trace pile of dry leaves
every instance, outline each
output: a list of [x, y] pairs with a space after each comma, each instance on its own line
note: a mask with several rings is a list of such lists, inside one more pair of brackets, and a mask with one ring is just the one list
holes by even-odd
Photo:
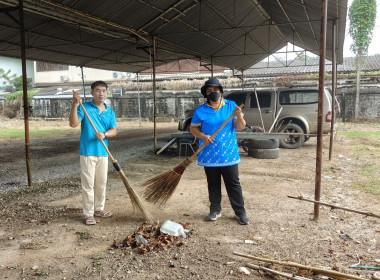
[[[114, 240], [113, 244], [113, 248], [118, 248], [116, 249], [127, 247], [138, 248], [139, 252], [143, 254], [150, 251], [158, 251], [169, 248], [174, 245], [179, 246], [184, 245], [184, 242], [179, 240], [182, 236], [176, 236], [169, 234], [162, 233], [160, 230], [161, 226], [157, 223], [150, 224], [148, 221], [145, 221], [136, 231], [129, 235], [119, 244]], [[190, 223], [179, 223], [187, 232], [188, 236], [191, 232], [188, 228]]]

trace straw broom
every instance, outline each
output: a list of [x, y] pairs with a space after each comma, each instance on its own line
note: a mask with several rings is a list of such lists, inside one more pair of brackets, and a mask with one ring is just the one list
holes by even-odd
[[[147, 201], [155, 204], [159, 202], [161, 205], [166, 203], [173, 193], [177, 186], [180, 180], [182, 175], [186, 169], [192, 162], [198, 154], [206, 145], [201, 145], [193, 155], [185, 159], [182, 163], [170, 170], [156, 176], [141, 184], [142, 186], [146, 187], [145, 191], [143, 192], [143, 196]], [[215, 137], [232, 118], [233, 118], [234, 114], [231, 114], [225, 122], [212, 134], [211, 139], [214, 139]], [[245, 104], [241, 104], [238, 108], [242, 108]]]
[[[114, 167], [120, 176], [126, 188], [132, 203], [133, 207], [136, 208], [140, 209], [144, 216], [145, 216], [146, 220], [152, 220], [153, 222], [153, 217], [147, 210], [142, 203], [136, 192], [134, 191], [122, 169], [116, 159], [114, 159], [109, 150], [105, 144], [103, 140], [100, 140], [102, 144], [110, 158]], [[98, 132], [91, 119], [83, 105], [81, 101], [80, 100], [80, 105], [88, 119], [95, 132], [98, 133]]]

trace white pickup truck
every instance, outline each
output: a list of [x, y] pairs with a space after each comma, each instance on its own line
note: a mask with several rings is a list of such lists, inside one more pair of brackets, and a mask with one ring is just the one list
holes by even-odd
[[[248, 127], [249, 126], [256, 126], [263, 127], [262, 122], [267, 133], [273, 124], [272, 132], [278, 129], [278, 132], [293, 133], [316, 134], [318, 123], [318, 88], [312, 87], [289, 87], [291, 88], [269, 89], [257, 89], [256, 91], [260, 106], [260, 111], [257, 105], [255, 91], [251, 89], [232, 91], [225, 95], [224, 98], [233, 100], [239, 105], [245, 103], [243, 110]], [[323, 103], [323, 133], [330, 133], [332, 114], [332, 98], [329, 90], [325, 89]], [[301, 144], [309, 139], [309, 136], [290, 136], [280, 141], [280, 146], [284, 148], [288, 148], [292, 149], [300, 147]], [[179, 124], [179, 130], [187, 130], [191, 121], [193, 110], [185, 113]], [[277, 117], [278, 111], [281, 114]], [[277, 116], [276, 124], [274, 123]]]

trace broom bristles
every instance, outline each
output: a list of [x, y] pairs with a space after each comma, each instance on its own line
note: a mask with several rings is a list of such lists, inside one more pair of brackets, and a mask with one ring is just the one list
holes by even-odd
[[156, 204], [159, 202], [160, 205], [165, 204], [172, 195], [176, 188], [180, 180], [183, 173], [187, 167], [191, 162], [188, 158], [185, 161], [171, 170], [167, 171], [152, 178], [142, 184], [146, 188], [143, 193], [143, 197], [149, 202]]
[[131, 186], [127, 178], [122, 170], [120, 170], [119, 173], [126, 188], [132, 203], [133, 208], [136, 209], [136, 208], [140, 209], [143, 214], [147, 220], [153, 221], [154, 219], [153, 217], [148, 211], [142, 203], [141, 200], [137, 194]]

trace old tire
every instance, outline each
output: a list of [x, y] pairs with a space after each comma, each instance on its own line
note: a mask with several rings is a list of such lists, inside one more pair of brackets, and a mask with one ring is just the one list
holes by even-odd
[[[241, 146], [245, 152], [248, 152], [248, 143], [247, 139], [237, 139], [239, 148]], [[250, 126], [246, 125], [246, 127], [242, 130], [239, 132], [252, 132], [252, 130]]]
[[[304, 136], [293, 136], [289, 135], [285, 138], [280, 140], [280, 147], [290, 149], [294, 149], [299, 148], [304, 141]], [[294, 123], [288, 123], [281, 128], [280, 132], [283, 133], [305, 133], [302, 128], [298, 125]]]
[[249, 149], [248, 152], [248, 156], [261, 159], [275, 159], [279, 157], [279, 153], [280, 149], [278, 148], [274, 148], [276, 149]]
[[248, 148], [249, 150], [247, 143], [248, 142], [244, 142], [243, 144], [242, 142], [242, 147], [245, 152], [248, 152]]
[[248, 149], [274, 149], [279, 148], [279, 140], [277, 139], [248, 139]]

